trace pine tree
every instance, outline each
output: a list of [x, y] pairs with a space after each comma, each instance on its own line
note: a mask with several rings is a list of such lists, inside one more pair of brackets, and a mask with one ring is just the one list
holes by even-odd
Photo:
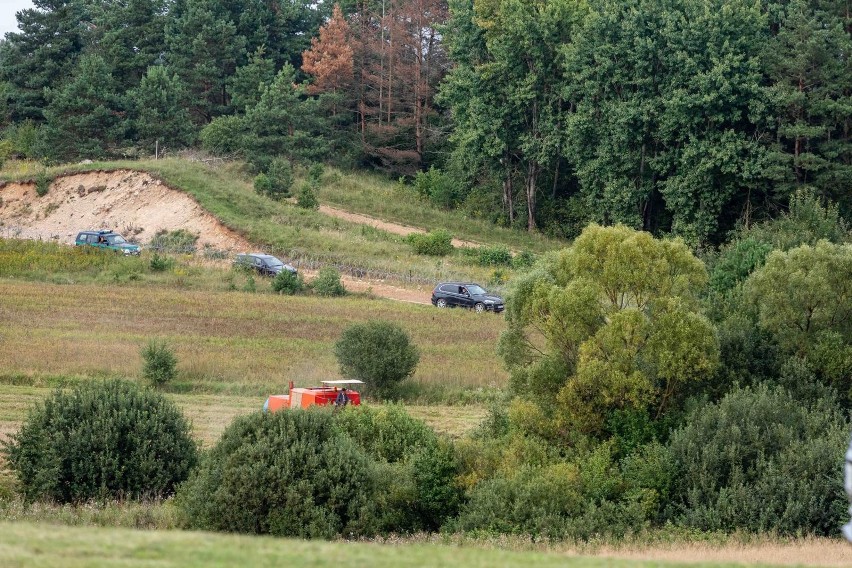
[[44, 112], [46, 120], [45, 133], [49, 157], [58, 160], [66, 160], [79, 157], [98, 158], [106, 156], [122, 140], [125, 129], [125, 116], [122, 99], [118, 92], [118, 85], [105, 61], [99, 56], [88, 55], [81, 58], [69, 81], [61, 87], [47, 92], [49, 103]]
[[151, 66], [139, 86], [130, 93], [134, 111], [136, 139], [145, 149], [154, 149], [156, 143], [161, 148], [177, 149], [185, 147], [192, 143], [195, 137], [195, 131], [186, 108], [186, 91], [178, 76], [169, 72], [168, 68], [161, 66]]

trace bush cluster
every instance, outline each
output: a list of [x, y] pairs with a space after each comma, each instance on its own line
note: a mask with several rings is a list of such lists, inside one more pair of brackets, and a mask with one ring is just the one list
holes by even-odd
[[454, 249], [452, 242], [452, 234], [443, 229], [437, 229], [425, 234], [419, 233], [411, 233], [405, 237], [404, 241], [410, 245], [416, 254], [435, 256], [445, 256], [452, 253]]
[[168, 231], [164, 229], [157, 232], [150, 242], [148, 248], [158, 252], [183, 253], [189, 254], [195, 252], [197, 243], [199, 236], [184, 229], [179, 229], [172, 231]]
[[379, 397], [388, 397], [393, 396], [399, 383], [414, 373], [420, 357], [418, 349], [411, 342], [407, 333], [398, 324], [382, 321], [372, 321], [352, 325], [345, 330], [335, 345], [334, 350], [342, 375], [365, 381], [367, 391]]
[[4, 446], [10, 468], [15, 472], [26, 501], [44, 500], [62, 503], [76, 503], [94, 499], [155, 499], [171, 495], [178, 484], [186, 479], [197, 460], [197, 448], [191, 437], [189, 424], [174, 404], [161, 395], [124, 380], [92, 381], [68, 392], [57, 391], [30, 411], [21, 429]]
[[286, 295], [294, 295], [301, 292], [305, 289], [305, 284], [302, 275], [298, 273], [293, 273], [287, 270], [282, 270], [272, 279], [271, 288], [273, 292]]
[[341, 280], [340, 272], [334, 267], [329, 266], [321, 268], [317, 276], [311, 284], [314, 292], [319, 296], [328, 297], [338, 297], [346, 294], [346, 290]]

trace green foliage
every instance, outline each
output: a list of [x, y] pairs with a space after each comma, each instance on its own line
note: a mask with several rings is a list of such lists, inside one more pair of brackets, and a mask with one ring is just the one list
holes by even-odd
[[710, 275], [710, 287], [720, 293], [727, 292], [743, 282], [754, 270], [762, 266], [772, 248], [770, 244], [761, 242], [752, 237], [741, 240], [736, 240], [723, 249], [718, 260], [715, 264]]
[[459, 183], [446, 173], [432, 166], [427, 172], [417, 172], [414, 181], [414, 185], [417, 192], [420, 196], [427, 199], [435, 205], [447, 209], [451, 209], [457, 206], [461, 201], [463, 197]]
[[162, 386], [172, 381], [175, 377], [177, 373], [177, 359], [173, 349], [167, 342], [151, 339], [146, 346], [142, 348], [141, 353], [144, 362], [143, 369], [143, 377], [155, 386]]
[[249, 274], [243, 287], [243, 291], [249, 293], [255, 293], [257, 290], [256, 281], [253, 275]]
[[840, 460], [848, 439], [849, 423], [832, 403], [824, 399], [809, 404], [791, 396], [782, 388], [758, 387], [731, 392], [719, 403], [699, 408], [671, 438], [669, 448], [677, 468], [667, 517], [681, 525], [702, 530], [744, 530], [792, 535], [803, 533], [825, 535], [834, 534], [842, 521], [848, 504], [842, 489]]
[[450, 442], [442, 441], [436, 444], [428, 446], [416, 455], [413, 461], [413, 477], [416, 488], [418, 514], [423, 528], [434, 531], [440, 529], [447, 521], [457, 515], [464, 499], [464, 493], [457, 479], [459, 471], [459, 464], [454, 446]]
[[36, 192], [39, 197], [43, 197], [48, 193], [50, 186], [53, 181], [53, 177], [48, 174], [46, 170], [42, 169], [37, 173], [35, 181], [35, 186]]
[[353, 536], [369, 533], [366, 519], [375, 487], [369, 458], [350, 438], [335, 428], [332, 413], [321, 409], [306, 411], [258, 413], [238, 417], [225, 431], [217, 443], [204, 458], [198, 470], [181, 489], [177, 501], [189, 526], [200, 529], [307, 538], [333, 538], [340, 535]]
[[515, 270], [524, 269], [531, 267], [535, 262], [536, 258], [533, 252], [527, 251], [521, 251], [513, 257], [511, 262], [512, 266]]
[[173, 493], [177, 485], [186, 479], [197, 460], [197, 449], [191, 438], [189, 424], [174, 404], [163, 396], [125, 381], [91, 381], [66, 392], [58, 390], [30, 411], [20, 431], [4, 445], [9, 465], [16, 475], [26, 501], [44, 500], [66, 503], [75, 503], [95, 499], [153, 499], [166, 497]]
[[341, 372], [345, 376], [365, 381], [368, 391], [380, 397], [391, 396], [400, 382], [413, 374], [419, 360], [419, 351], [410, 341], [408, 334], [396, 324], [382, 321], [371, 321], [366, 323], [352, 325], [345, 330], [335, 345], [334, 350]]
[[271, 283], [271, 288], [273, 292], [286, 295], [294, 295], [305, 290], [305, 285], [304, 280], [301, 274], [291, 272], [287, 270], [281, 270], [273, 279]]
[[406, 236], [404, 240], [411, 246], [415, 253], [423, 255], [436, 256], [445, 256], [451, 253], [454, 249], [452, 242], [452, 235], [447, 231], [443, 229], [437, 229], [425, 234], [421, 233], [411, 233]]
[[254, 179], [253, 185], [256, 192], [260, 195], [270, 195], [272, 191], [272, 183], [268, 175], [264, 173], [259, 173]]
[[164, 66], [151, 66], [137, 88], [129, 92], [129, 98], [132, 102], [136, 137], [140, 144], [150, 151], [157, 149], [177, 150], [188, 146], [194, 142], [196, 132], [186, 108], [186, 93], [185, 88], [179, 77]]
[[242, 147], [242, 140], [246, 133], [247, 128], [244, 118], [240, 116], [221, 116], [215, 118], [200, 131], [199, 138], [202, 148], [214, 154], [223, 155], [238, 153]]
[[485, 246], [479, 247], [476, 251], [476, 256], [478, 264], [482, 266], [512, 266], [512, 255], [509, 249], [504, 245], [497, 245], [495, 246]]
[[322, 267], [311, 285], [314, 291], [317, 295], [325, 297], [338, 297], [346, 294], [346, 290], [341, 280], [341, 276], [338, 270], [331, 266]]
[[821, 241], [814, 246], [804, 245], [786, 252], [776, 251], [770, 254], [765, 265], [750, 276], [745, 286], [746, 297], [757, 306], [761, 325], [776, 337], [780, 345], [790, 353], [806, 354], [817, 340], [817, 335], [825, 331], [838, 333], [848, 345], [852, 340], [852, 245], [839, 245]]
[[290, 195], [290, 191], [293, 185], [294, 179], [292, 167], [288, 159], [276, 158], [271, 161], [267, 173], [270, 184], [267, 195], [274, 199], [281, 199]]
[[310, 209], [315, 210], [319, 208], [319, 201], [315, 189], [311, 183], [303, 183], [300, 188], [297, 198], [297, 206], [304, 209]]
[[147, 247], [158, 252], [185, 253], [187, 254], [192, 253], [196, 250], [196, 244], [199, 236], [184, 229], [178, 229], [170, 231], [161, 228], [154, 236]]
[[152, 272], [161, 272], [168, 271], [174, 268], [175, 264], [175, 260], [171, 257], [154, 253], [150, 260], [149, 265]]
[[377, 407], [364, 405], [349, 408], [344, 412], [335, 413], [335, 423], [340, 432], [347, 435], [373, 459], [394, 463], [410, 460], [424, 449], [436, 446], [438, 442], [436, 435], [423, 421], [411, 417], [402, 405], [386, 404]]
[[313, 162], [308, 169], [308, 175], [312, 186], [318, 187], [321, 183], [325, 170], [325, 168], [323, 164], [319, 162]]
[[[567, 430], [603, 435], [607, 416], [613, 411], [640, 411], [656, 405], [655, 414], [661, 415], [694, 384], [708, 379], [718, 364], [718, 343], [713, 325], [697, 310], [696, 297], [708, 280], [703, 264], [678, 240], [656, 240], [648, 234], [620, 226], [605, 228], [592, 225], [584, 230], [572, 247], [544, 259], [535, 270], [516, 278], [508, 300], [507, 318], [511, 327], [502, 336], [498, 350], [512, 373], [512, 390], [554, 413], [552, 392], [557, 392], [558, 412], [552, 417]], [[533, 347], [533, 335], [541, 334], [547, 348]]]

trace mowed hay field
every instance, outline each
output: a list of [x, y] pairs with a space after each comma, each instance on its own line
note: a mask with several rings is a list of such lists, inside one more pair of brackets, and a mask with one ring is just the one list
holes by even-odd
[[290, 380], [301, 386], [340, 377], [332, 347], [344, 329], [352, 323], [380, 319], [401, 324], [421, 351], [421, 360], [412, 381], [424, 389], [474, 390], [504, 387], [508, 376], [495, 352], [496, 342], [505, 325], [503, 318], [492, 314], [477, 315], [465, 310], [440, 310], [427, 306], [358, 297], [332, 299], [229, 292], [191, 291], [169, 288], [121, 286], [67, 285], [1, 280], [0, 285], [0, 378], [64, 376], [139, 376], [142, 365], [140, 350], [151, 338], [167, 340], [177, 351], [179, 377], [172, 389], [186, 392], [260, 395], [283, 391]]

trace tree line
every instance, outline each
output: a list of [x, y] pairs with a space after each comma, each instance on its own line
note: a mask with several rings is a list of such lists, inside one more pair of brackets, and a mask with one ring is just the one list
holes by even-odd
[[852, 215], [852, 62], [852, 15], [845, 1], [639, 0], [344, 0], [339, 3], [271, 0], [35, 0], [36, 9], [18, 12], [19, 29], [0, 42], [0, 125], [4, 130], [3, 153], [56, 161], [152, 153], [155, 144], [171, 150], [195, 146], [243, 158], [260, 172], [276, 157], [373, 169], [395, 176], [418, 177], [418, 190], [436, 202], [509, 225], [572, 238], [590, 221], [682, 236], [692, 247], [720, 244], [738, 225], [749, 226], [785, 210], [795, 189], [805, 186], [838, 205], [844, 219]]

